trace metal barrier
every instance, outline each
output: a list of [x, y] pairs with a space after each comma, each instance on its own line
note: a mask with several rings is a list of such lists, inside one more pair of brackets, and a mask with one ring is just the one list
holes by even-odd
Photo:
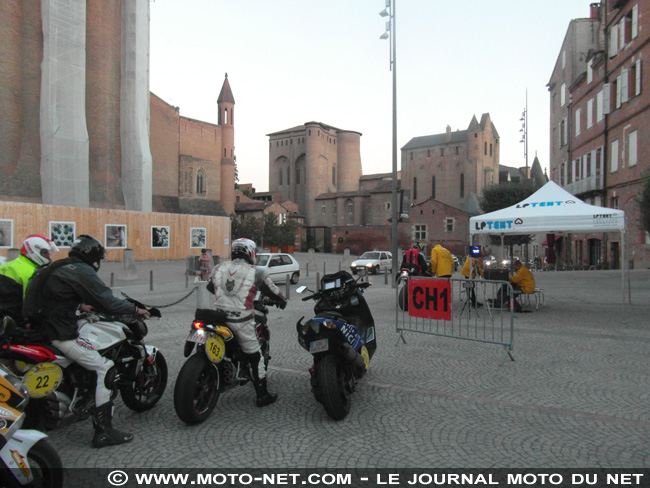
[[[504, 346], [504, 354], [500, 364], [503, 364], [507, 355], [513, 362], [514, 318], [514, 303], [512, 282], [477, 279], [447, 279], [418, 277], [402, 281], [396, 288], [396, 330], [399, 334], [398, 343], [400, 339], [405, 343], [404, 332], [413, 332], [481, 342]], [[503, 305], [496, 300], [500, 289], [502, 289]]]

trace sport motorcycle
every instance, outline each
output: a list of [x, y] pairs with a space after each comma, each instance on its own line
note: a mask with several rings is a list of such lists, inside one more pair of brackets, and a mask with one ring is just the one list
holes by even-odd
[[[21, 378], [31, 399], [27, 411], [27, 422], [29, 426], [41, 430], [51, 430], [85, 419], [92, 415], [95, 399], [96, 372], [86, 369], [69, 359], [53, 345], [46, 343], [36, 330], [20, 328], [20, 333], [5, 338], [0, 348], [0, 362]], [[79, 314], [78, 327], [80, 339], [87, 339], [100, 354], [114, 363], [105, 380], [113, 392], [111, 401], [120, 393], [124, 404], [132, 410], [140, 412], [153, 408], [162, 396], [167, 384], [168, 368], [164, 355], [154, 346], [146, 345], [143, 340], [149, 331], [143, 319], [132, 315], [111, 315], [92, 312]], [[156, 308], [147, 308], [151, 316], [160, 318], [161, 314]], [[132, 299], [128, 299], [141, 308], [147, 307]]]
[[376, 349], [376, 337], [374, 320], [363, 294], [363, 290], [371, 285], [367, 282], [357, 282], [346, 270], [327, 275], [322, 278], [319, 292], [314, 292], [303, 286], [297, 289], [297, 293], [313, 292], [302, 301], [316, 300], [314, 308], [315, 316], [303, 323], [304, 316], [296, 324], [299, 345], [313, 355], [314, 364], [310, 369], [312, 391], [317, 401], [321, 403], [329, 416], [336, 421], [346, 417], [350, 410], [351, 400], [350, 396], [355, 390], [358, 380], [362, 378], [368, 369], [370, 361]]
[[[22, 381], [0, 363], [0, 485], [8, 487], [38, 487], [57, 488], [63, 485], [63, 470], [61, 460], [55, 449], [48, 443], [46, 434], [36, 430], [26, 430], [22, 428], [26, 418], [25, 409], [30, 401]], [[16, 326], [12, 319], [6, 316], [0, 327], [0, 336], [9, 332]]]
[[[215, 408], [221, 394], [234, 387], [244, 385], [253, 379], [247, 355], [242, 351], [233, 331], [226, 325], [227, 316], [225, 312], [211, 309], [197, 309], [184, 348], [184, 356], [189, 358], [183, 365], [176, 380], [174, 391], [174, 405], [177, 414], [182, 421], [190, 425], [201, 423], [207, 419]], [[259, 293], [253, 303], [255, 327], [266, 369], [269, 362], [270, 333], [267, 324], [268, 306], [280, 304], [268, 297], [262, 297]]]

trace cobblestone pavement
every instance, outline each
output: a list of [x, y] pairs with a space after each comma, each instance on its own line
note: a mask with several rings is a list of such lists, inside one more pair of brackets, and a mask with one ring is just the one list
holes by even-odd
[[[249, 385], [226, 392], [209, 421], [190, 427], [180, 421], [173, 410], [173, 389], [177, 374], [184, 361], [183, 345], [196, 303], [196, 293], [175, 306], [162, 309], [163, 319], [149, 322], [147, 342], [160, 348], [169, 363], [169, 382], [163, 398], [155, 408], [142, 414], [130, 411], [118, 398], [114, 425], [135, 434], [135, 440], [127, 445], [99, 450], [89, 448], [93, 430], [89, 420], [50, 433], [66, 467], [177, 468], [403, 468], [541, 468], [650, 467], [650, 398], [648, 386], [650, 382], [650, 270], [631, 271], [632, 303], [622, 312], [619, 271], [536, 272], [537, 286], [546, 290], [546, 306], [533, 313], [515, 315], [514, 360], [500, 365], [501, 346], [409, 333], [398, 343], [395, 328], [395, 293], [387, 276], [371, 276], [366, 296], [377, 323], [378, 348], [369, 371], [354, 394], [351, 412], [344, 421], [331, 421], [310, 392], [308, 371], [312, 357], [297, 344], [295, 324], [299, 318], [311, 315], [313, 302], [302, 302], [292, 286], [290, 304], [284, 312], [272, 308], [269, 318], [272, 336], [269, 387], [280, 395], [277, 404], [261, 409], [255, 407], [253, 387]], [[139, 279], [131, 282], [115, 281], [115, 294], [124, 291], [146, 303], [158, 305], [174, 302], [192, 290], [193, 282], [186, 287], [183, 262], [137, 263]], [[300, 284], [314, 285], [317, 272], [338, 270], [340, 255], [316, 255], [316, 266], [306, 275], [307, 254], [296, 254], [303, 268]], [[121, 263], [106, 263], [99, 274], [108, 282], [111, 271], [117, 275]], [[152, 271], [154, 291], [149, 288]]]

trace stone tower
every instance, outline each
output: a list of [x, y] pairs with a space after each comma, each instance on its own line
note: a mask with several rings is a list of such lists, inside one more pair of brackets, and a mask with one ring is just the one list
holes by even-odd
[[217, 101], [218, 105], [218, 123], [221, 128], [222, 144], [220, 192], [222, 205], [227, 215], [234, 214], [234, 206], [235, 166], [234, 143], [234, 108], [235, 102], [229, 82], [227, 72]]

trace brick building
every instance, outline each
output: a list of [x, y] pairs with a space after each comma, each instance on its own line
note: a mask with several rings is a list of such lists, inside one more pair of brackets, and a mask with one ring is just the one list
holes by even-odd
[[[650, 163], [650, 145], [646, 142], [650, 134], [650, 74], [642, 66], [650, 56], [650, 4], [644, 1], [622, 0], [608, 0], [591, 4], [589, 18], [571, 21], [549, 83], [551, 116], [550, 123], [550, 178], [568, 191], [589, 203], [624, 210], [626, 214], [627, 236], [627, 258], [635, 267], [647, 267], [650, 263], [650, 236], [643, 230], [637, 198], [641, 191]], [[560, 250], [567, 262], [600, 266], [621, 267], [621, 238], [615, 234], [595, 234], [565, 236], [566, 244]]]
[[[218, 125], [180, 116], [179, 110], [149, 92], [149, 4], [147, 0], [108, 2], [101, 0], [38, 0], [31, 2], [0, 2], [0, 26], [2, 31], [0, 85], [0, 200], [68, 207], [112, 209], [146, 213], [153, 212], [227, 217], [234, 212], [234, 98], [226, 75], [218, 100]], [[222, 247], [230, 235], [211, 237]], [[11, 221], [13, 228], [22, 228], [23, 223]], [[45, 229], [35, 229], [31, 232], [47, 233]]]

